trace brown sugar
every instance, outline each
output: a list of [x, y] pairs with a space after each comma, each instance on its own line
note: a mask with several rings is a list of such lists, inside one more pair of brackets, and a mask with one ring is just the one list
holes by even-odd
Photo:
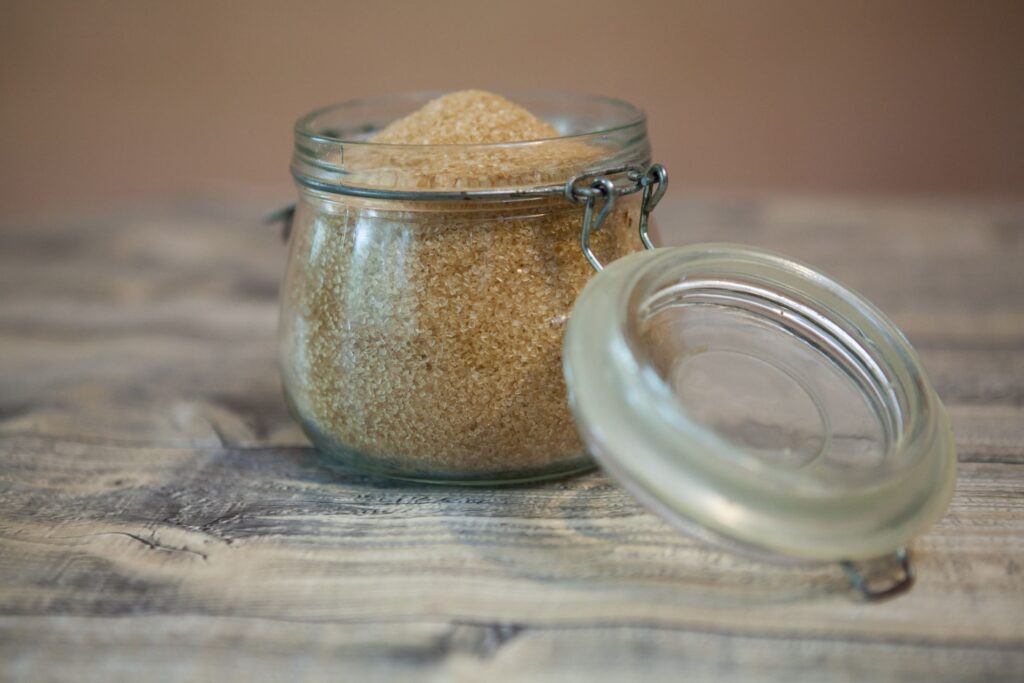
[[375, 144], [351, 148], [345, 164], [353, 174], [351, 182], [376, 187], [402, 189], [456, 190], [560, 183], [601, 158], [603, 149], [567, 138], [558, 138], [559, 133], [553, 126], [503, 97], [478, 90], [467, 90], [441, 96], [405, 117], [395, 121], [376, 133], [369, 141]]
[[[285, 385], [291, 403], [318, 447], [368, 468], [399, 475], [442, 479], [523, 477], [587, 462], [568, 408], [561, 366], [561, 342], [565, 323], [578, 293], [593, 273], [578, 246], [582, 210], [561, 197], [522, 202], [406, 202], [307, 195], [297, 215], [283, 318]], [[602, 150], [572, 140], [549, 140], [534, 146], [488, 149], [457, 147], [555, 137], [552, 126], [499, 96], [479, 91], [448, 94], [381, 130], [372, 141], [380, 142], [389, 167], [413, 168], [414, 186], [445, 187], [460, 184], [481, 187], [560, 182], [601, 158]], [[593, 239], [593, 248], [606, 261], [637, 249], [635, 203], [623, 202]], [[418, 151], [391, 145], [423, 145]]]
[[466, 90], [443, 95], [403, 118], [393, 122], [375, 134], [371, 141], [379, 143], [411, 145], [480, 144], [512, 143], [558, 137], [558, 132], [553, 126], [505, 98], [495, 94], [478, 90]]

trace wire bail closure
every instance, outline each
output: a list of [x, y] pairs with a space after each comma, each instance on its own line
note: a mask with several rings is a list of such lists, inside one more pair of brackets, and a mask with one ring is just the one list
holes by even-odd
[[[616, 197], [642, 192], [642, 198], [639, 222], [639, 236], [645, 249], [654, 249], [648, 230], [649, 215], [667, 191], [668, 173], [660, 163], [646, 167], [627, 165], [581, 174], [571, 178], [563, 185], [550, 185], [531, 188], [500, 190], [427, 191], [417, 190], [405, 191], [352, 186], [340, 182], [328, 183], [307, 177], [293, 167], [292, 174], [298, 184], [315, 191], [363, 198], [405, 201], [488, 201], [541, 198], [562, 195], [573, 204], [585, 204], [580, 243], [584, 255], [595, 270], [599, 272], [604, 268], [589, 246], [591, 233], [597, 232], [614, 208]], [[292, 204], [264, 216], [264, 223], [281, 223], [283, 240], [287, 241], [291, 233], [296, 205]], [[605, 201], [595, 215], [596, 204], [602, 197]], [[627, 182], [621, 185], [615, 183], [615, 178], [624, 178]]]
[[[599, 231], [614, 208], [617, 197], [642, 191], [642, 198], [638, 230], [643, 247], [649, 250], [654, 248], [649, 235], [649, 216], [666, 192], [668, 179], [666, 168], [660, 164], [653, 164], [645, 170], [635, 167], [616, 168], [595, 174], [586, 174], [572, 178], [565, 184], [565, 197], [574, 204], [585, 203], [580, 238], [580, 247], [589, 264], [598, 272], [603, 271], [603, 265], [590, 247], [590, 237], [592, 233]], [[618, 188], [610, 177], [623, 174], [634, 184]], [[602, 199], [603, 203], [595, 215], [596, 203]], [[583, 184], [588, 179], [589, 185]]]

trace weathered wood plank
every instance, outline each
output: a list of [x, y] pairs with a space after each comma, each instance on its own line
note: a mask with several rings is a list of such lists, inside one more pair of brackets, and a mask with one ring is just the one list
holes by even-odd
[[833, 568], [787, 568], [757, 563], [690, 541], [647, 513], [601, 474], [536, 487], [479, 490], [394, 484], [323, 466], [285, 413], [275, 369], [276, 286], [284, 255], [275, 235], [240, 207], [165, 207], [56, 225], [0, 227], [0, 677], [49, 679], [162, 677], [167, 680], [306, 678], [521, 680], [713, 679], [822, 680], [1011, 680], [1024, 670], [1024, 317], [1024, 207], [1017, 205], [908, 204], [789, 200], [742, 201], [693, 197], [659, 207], [665, 241], [738, 241], [772, 248], [816, 264], [869, 295], [894, 318], [914, 341], [951, 413], [961, 453], [962, 475], [950, 514], [914, 546], [920, 581], [909, 595], [877, 606], [850, 602], [842, 573]]
[[[390, 484], [323, 468], [309, 449], [143, 449], [12, 438], [4, 457], [4, 527], [0, 531], [0, 572], [9, 579], [0, 589], [0, 601], [8, 614], [201, 614], [316, 620], [451, 618], [545, 624], [651, 624], [711, 627], [745, 633], [808, 634], [825, 632], [897, 642], [905, 637], [935, 643], [1024, 645], [1024, 601], [1018, 567], [1024, 534], [1024, 499], [1014, 478], [1019, 465], [968, 463], [950, 516], [917, 544], [915, 558], [922, 576], [912, 595], [889, 605], [866, 607], [849, 602], [842, 573], [830, 568], [802, 570], [756, 563], [716, 551], [673, 532], [599, 474], [562, 484], [487, 492]], [[960, 615], [955, 625], [943, 617], [952, 609]]]
[[302, 623], [256, 619], [215, 619], [187, 616], [121, 619], [70, 617], [0, 619], [0, 652], [11, 675], [27, 678], [42, 670], [56, 680], [82, 680], [82, 662], [90, 662], [92, 678], [107, 681], [136, 681], [141, 670], [167, 681], [225, 680], [266, 681], [357, 680], [369, 683], [409, 680], [500, 681], [531, 683], [548, 680], [587, 683], [594, 680], [638, 680], [806, 683], [898, 680], [925, 683], [938, 680], [1008, 681], [1024, 668], [1024, 653], [1006, 649], [939, 647], [820, 638], [755, 638], [721, 632], [635, 627], [530, 627], [437, 621], [406, 623]]

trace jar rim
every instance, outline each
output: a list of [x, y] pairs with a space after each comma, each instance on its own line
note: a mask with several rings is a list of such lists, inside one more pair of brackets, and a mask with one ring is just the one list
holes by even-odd
[[425, 145], [376, 143], [365, 140], [386, 125], [420, 108], [439, 94], [431, 92], [396, 94], [333, 105], [309, 114], [297, 123], [291, 171], [298, 184], [311, 192], [405, 201], [485, 199], [533, 201], [539, 195], [545, 202], [571, 179], [579, 175], [621, 167], [647, 167], [651, 152], [644, 113], [625, 101], [602, 97], [540, 91], [510, 94], [517, 102], [567, 134], [558, 137], [509, 143]]
[[317, 109], [299, 118], [293, 126], [297, 144], [300, 139], [323, 144], [356, 145], [370, 148], [399, 150], [405, 148], [421, 150], [426, 149], [513, 149], [536, 146], [545, 143], [568, 140], [585, 142], [589, 139], [625, 131], [638, 126], [646, 126], [647, 116], [643, 110], [624, 100], [605, 96], [541, 90], [504, 91], [500, 94], [515, 102], [539, 98], [593, 105], [620, 110], [623, 118], [617, 122], [570, 134], [503, 143], [435, 144], [381, 143], [364, 139], [370, 134], [376, 132], [377, 128], [370, 128], [363, 124], [356, 136], [346, 136], [318, 130], [317, 122], [328, 115], [378, 107], [406, 105], [409, 113], [430, 101], [449, 92], [424, 90], [403, 92], [338, 102]]

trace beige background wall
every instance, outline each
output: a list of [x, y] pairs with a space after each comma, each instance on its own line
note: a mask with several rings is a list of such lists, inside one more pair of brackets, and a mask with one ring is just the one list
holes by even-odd
[[672, 170], [674, 187], [865, 193], [1024, 195], [1024, 3], [996, 1], [789, 1], [639, 2], [591, 0], [584, 2], [373, 2], [55, 1], [2, 3], [0, 18], [0, 203], [10, 214], [77, 207], [126, 197], [225, 193], [255, 182], [270, 195], [286, 187], [291, 124], [299, 114], [327, 102], [400, 90], [473, 87], [566, 89], [620, 96], [640, 104], [650, 115], [657, 155]]

